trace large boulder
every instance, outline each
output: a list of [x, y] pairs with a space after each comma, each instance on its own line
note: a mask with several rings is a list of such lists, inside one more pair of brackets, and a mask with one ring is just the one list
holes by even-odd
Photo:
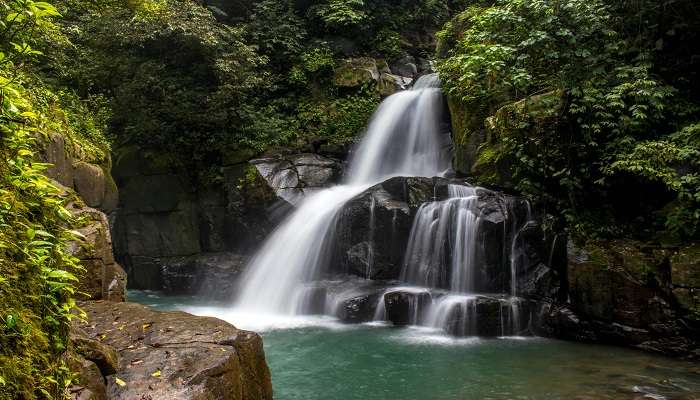
[[[405, 261], [406, 251], [415, 217], [425, 203], [448, 200], [448, 185], [461, 183], [442, 178], [395, 177], [370, 188], [346, 203], [337, 218], [335, 260], [332, 264], [333, 272], [348, 273], [371, 279], [390, 280], [399, 279]], [[551, 295], [558, 293], [560, 274], [548, 265], [561, 256], [561, 251], [553, 252], [547, 244], [540, 228], [536, 223], [528, 221], [534, 218], [529, 212], [525, 201], [477, 187], [476, 191], [477, 201], [471, 203], [471, 211], [479, 217], [478, 230], [475, 279], [479, 286], [474, 289], [480, 292], [510, 292], [511, 267], [516, 268], [518, 282], [533, 281], [534, 288], [528, 290], [542, 290]], [[449, 276], [447, 272], [437, 285], [449, 289]], [[451, 252], [445, 251], [445, 265], [449, 265]], [[515, 240], [518, 246], [510, 245]]]
[[278, 197], [291, 204], [296, 204], [306, 195], [335, 183], [339, 180], [342, 169], [339, 161], [316, 154], [307, 153], [284, 156], [278, 155], [273, 157], [257, 159], [250, 161]]
[[568, 248], [568, 290], [569, 304], [552, 304], [544, 302], [540, 309], [537, 325], [547, 334], [567, 338], [625, 345], [668, 354], [694, 358], [700, 357], [700, 344], [697, 339], [700, 335], [700, 328], [683, 304], [677, 301], [676, 287], [672, 283], [673, 274], [670, 260], [684, 260], [684, 252], [672, 256], [672, 250], [629, 240], [617, 240], [604, 242], [591, 242], [581, 247], [569, 241]]
[[137, 304], [104, 302], [89, 302], [80, 305], [87, 313], [89, 322], [82, 327], [88, 338], [116, 350], [118, 354], [118, 364], [115, 372], [106, 374], [107, 389], [106, 394], [108, 399], [215, 399], [266, 400], [272, 398], [271, 383], [260, 336], [254, 333], [240, 330], [223, 321], [213, 318], [197, 317], [181, 312], [158, 312]]
[[334, 82], [336, 86], [353, 88], [376, 83], [380, 77], [380, 72], [377, 63], [375, 59], [363, 57], [364, 58], [355, 58], [343, 60], [334, 68]]
[[126, 296], [126, 273], [114, 259], [112, 241], [107, 218], [105, 214], [98, 210], [83, 206], [80, 202], [72, 202], [67, 209], [80, 220], [83, 225], [76, 230], [82, 237], [72, 242], [68, 250], [80, 260], [84, 269], [80, 282], [80, 291], [90, 299], [97, 300], [124, 301]]

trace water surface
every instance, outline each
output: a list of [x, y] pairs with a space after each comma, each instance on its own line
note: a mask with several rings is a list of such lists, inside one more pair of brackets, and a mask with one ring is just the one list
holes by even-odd
[[[306, 318], [282, 320], [283, 329], [269, 329], [262, 332], [267, 359], [272, 375], [275, 400], [406, 400], [410, 399], [433, 400], [516, 400], [669, 399], [687, 400], [700, 399], [700, 365], [617, 347], [581, 344], [540, 338], [481, 339], [475, 338], [455, 339], [425, 328], [396, 328], [379, 325], [342, 325], [328, 318]], [[202, 303], [191, 297], [162, 297], [152, 293], [130, 291], [129, 299], [163, 310], [185, 310], [196, 314], [218, 316], [236, 325], [235, 315], [222, 308]]]

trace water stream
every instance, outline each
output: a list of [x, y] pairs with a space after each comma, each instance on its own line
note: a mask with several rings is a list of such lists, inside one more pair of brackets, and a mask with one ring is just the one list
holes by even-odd
[[[247, 268], [247, 272], [240, 282], [240, 290], [233, 307], [248, 318], [264, 315], [263, 319], [269, 320], [274, 316], [288, 316], [298, 314], [304, 307], [302, 303], [308, 300], [309, 292], [304, 284], [318, 279], [323, 266], [328, 264], [331, 256], [330, 247], [334, 240], [333, 231], [339, 211], [345, 203], [371, 186], [394, 176], [440, 176], [450, 169], [449, 137], [440, 131], [443, 102], [442, 94], [435, 76], [427, 76], [420, 79], [413, 90], [398, 93], [388, 98], [380, 105], [368, 127], [367, 132], [355, 151], [351, 161], [345, 184], [320, 191], [308, 197], [298, 204], [296, 209], [275, 231], [265, 242]], [[368, 225], [368, 230], [373, 233], [372, 227]]]

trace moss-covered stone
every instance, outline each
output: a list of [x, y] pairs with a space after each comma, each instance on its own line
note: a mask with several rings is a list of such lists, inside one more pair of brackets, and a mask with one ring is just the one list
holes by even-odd
[[589, 243], [582, 248], [576, 247], [573, 243], [569, 243], [569, 290], [571, 301], [577, 311], [587, 316], [607, 321], [612, 321], [634, 327], [641, 328], [653, 323], [662, 323], [667, 311], [657, 309], [658, 302], [652, 300], [664, 294], [662, 287], [667, 280], [668, 253], [661, 251], [654, 251], [638, 242], [623, 240], [609, 242]]
[[342, 87], [354, 88], [369, 84], [374, 84], [380, 79], [380, 73], [375, 59], [365, 57], [357, 58], [343, 60], [335, 68], [333, 77], [335, 85]]
[[671, 266], [672, 282], [674, 287], [693, 288], [700, 288], [700, 244], [694, 244], [678, 251], [671, 259]]

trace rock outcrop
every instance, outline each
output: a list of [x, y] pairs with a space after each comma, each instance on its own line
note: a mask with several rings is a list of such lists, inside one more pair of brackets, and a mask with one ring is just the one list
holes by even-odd
[[[363, 57], [361, 58], [351, 58], [343, 60], [334, 68], [334, 84], [341, 88], [356, 88], [366, 86], [373, 87], [382, 96], [388, 96], [405, 89], [409, 88], [418, 76], [419, 72], [418, 67], [409, 60], [398, 61], [391, 67], [383, 60], [376, 60], [372, 58]], [[420, 73], [426, 73], [432, 71], [421, 69]], [[426, 67], [430, 68], [430, 64]]]
[[[448, 184], [461, 182], [442, 178], [395, 177], [368, 189], [348, 202], [341, 211], [338, 218], [336, 237], [336, 261], [332, 263], [339, 273], [345, 272], [367, 278], [382, 280], [398, 279], [403, 265], [407, 245], [415, 217], [420, 207], [426, 203], [448, 199]], [[522, 200], [477, 187], [478, 201], [474, 203], [472, 211], [479, 216], [479, 243], [483, 244], [478, 250], [478, 277], [474, 280], [481, 285], [475, 289], [481, 292], [499, 292], [509, 287], [511, 256], [518, 265], [516, 277], [520, 285], [528, 282], [530, 294], [546, 292], [550, 296], [557, 297], [561, 281], [565, 241], [554, 242], [544, 235], [536, 223], [525, 224], [528, 220], [528, 210]], [[513, 240], [518, 240], [519, 254], [510, 254], [512, 249], [506, 245]]]
[[111, 236], [106, 215], [98, 210], [82, 206], [74, 202], [69, 209], [81, 222], [82, 227], [76, 230], [82, 236], [81, 240], [72, 241], [70, 251], [75, 257], [79, 258], [85, 270], [81, 277], [79, 290], [87, 295], [88, 299], [97, 300], [125, 301], [127, 280], [126, 273], [114, 259]]
[[692, 280], [695, 269], [689, 268], [690, 276], [679, 272], [688, 266], [685, 262], [697, 263], [697, 258], [691, 257], [694, 247], [678, 250], [649, 245], [629, 240], [620, 240], [609, 242], [590, 243], [583, 247], [568, 243], [568, 303], [543, 303], [537, 316], [540, 320], [536, 325], [543, 328], [540, 334], [550, 335], [576, 340], [608, 343], [634, 347], [670, 355], [692, 358], [700, 358], [700, 322], [694, 303], [684, 302], [683, 294], [697, 290]]
[[239, 330], [225, 322], [214, 318], [198, 317], [180, 312], [158, 312], [137, 304], [105, 302], [88, 302], [80, 305], [88, 314], [88, 323], [74, 323], [73, 338], [78, 356], [73, 361], [81, 370], [79, 386], [71, 388], [75, 399], [199, 399], [272, 400], [271, 382], [260, 337], [256, 333]]
[[286, 156], [278, 155], [273, 157], [254, 159], [250, 162], [279, 198], [293, 205], [298, 203], [305, 196], [338, 182], [342, 172], [342, 165], [339, 161], [316, 154], [307, 153]]
[[120, 205], [113, 225], [116, 257], [128, 272], [131, 287], [138, 289], [162, 290], [169, 270], [176, 271], [187, 260], [212, 253], [229, 253], [244, 254], [255, 248], [290, 207], [286, 202], [281, 202], [255, 167], [244, 161], [222, 168], [222, 181], [205, 187], [193, 183], [188, 176], [144, 159], [137, 152], [126, 152], [115, 161], [114, 174], [120, 189]]
[[126, 274], [120, 265], [115, 261], [110, 230], [107, 215], [116, 208], [118, 199], [117, 188], [110, 175], [111, 159], [108, 153], [89, 157], [81, 153], [81, 147], [67, 142], [61, 134], [51, 133], [45, 137], [41, 137], [39, 158], [53, 166], [45, 172], [63, 191], [63, 195], [69, 202], [68, 209], [80, 224], [76, 231], [81, 237], [71, 243], [70, 253], [80, 260], [84, 270], [79, 273], [80, 279], [79, 291], [89, 299], [98, 300], [124, 301], [126, 296]]

